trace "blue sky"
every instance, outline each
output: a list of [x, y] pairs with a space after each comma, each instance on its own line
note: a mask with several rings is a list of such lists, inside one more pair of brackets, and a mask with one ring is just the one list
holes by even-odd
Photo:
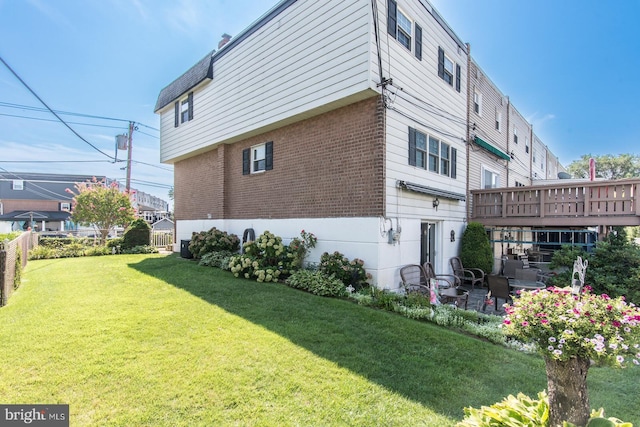
[[[277, 0], [0, 0], [0, 56], [53, 110], [75, 114], [59, 114], [82, 137], [105, 154], [114, 156], [115, 135], [126, 132], [129, 119], [139, 125], [134, 133], [133, 154], [134, 164], [132, 168], [132, 186], [167, 200], [167, 192], [172, 183], [171, 166], [159, 164], [158, 117], [152, 112], [159, 91], [218, 45], [222, 33], [236, 35], [276, 4]], [[472, 46], [472, 55], [499, 88], [532, 124], [535, 131], [565, 165], [585, 154], [636, 154], [640, 132], [640, 88], [636, 80], [640, 66], [640, 0], [621, 0], [611, 3], [589, 0], [433, 0], [433, 4], [458, 35]], [[109, 158], [72, 133], [50, 113], [38, 110], [45, 107], [0, 63], [0, 169], [18, 172], [34, 171], [105, 175], [125, 182], [124, 163], [110, 163]], [[126, 152], [120, 151], [117, 158], [126, 159]]]

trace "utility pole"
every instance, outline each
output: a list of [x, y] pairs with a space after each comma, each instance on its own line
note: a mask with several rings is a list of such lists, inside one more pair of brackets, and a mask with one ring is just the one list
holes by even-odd
[[128, 152], [127, 163], [126, 188], [127, 194], [130, 190], [131, 172], [132, 149], [132, 134], [134, 130], [134, 122], [130, 120], [129, 124], [128, 141], [127, 148]]

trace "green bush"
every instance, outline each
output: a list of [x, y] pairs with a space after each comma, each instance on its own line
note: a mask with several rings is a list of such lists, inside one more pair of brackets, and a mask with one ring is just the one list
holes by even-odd
[[123, 235], [122, 246], [123, 249], [129, 249], [138, 246], [144, 246], [150, 244], [151, 229], [148, 223], [142, 218], [138, 218], [131, 223]]
[[118, 238], [114, 238], [107, 240], [106, 245], [109, 248], [117, 248], [122, 247], [123, 242], [123, 238], [121, 237], [116, 237]]
[[[545, 392], [539, 392], [537, 400], [520, 393], [516, 396], [510, 395], [502, 401], [489, 406], [483, 406], [479, 409], [470, 407], [464, 408], [465, 418], [455, 425], [458, 427], [549, 427], [549, 404], [548, 397]], [[605, 418], [604, 409], [592, 410], [586, 427], [608, 426], [615, 427], [632, 427], [632, 423], [626, 423], [614, 417]], [[577, 427], [565, 421], [562, 427]]]
[[482, 270], [487, 274], [491, 273], [493, 269], [494, 259], [493, 251], [486, 232], [484, 225], [477, 222], [469, 222], [461, 237], [461, 247], [460, 258], [465, 268], [478, 268]]
[[130, 248], [124, 249], [120, 252], [123, 254], [148, 254], [159, 253], [158, 249], [154, 246], [148, 245], [139, 245]]
[[338, 251], [331, 254], [327, 252], [323, 253], [320, 260], [319, 271], [328, 276], [333, 275], [347, 286], [351, 286], [356, 291], [369, 286], [368, 281], [370, 277], [366, 272], [363, 266], [365, 261], [357, 258], [351, 261]]
[[195, 259], [201, 259], [206, 253], [226, 251], [236, 253], [240, 247], [240, 239], [236, 235], [225, 232], [214, 227], [209, 230], [197, 233], [196, 232], [192, 233], [192, 237], [189, 246], [189, 250]]
[[285, 283], [291, 287], [304, 290], [317, 295], [331, 297], [340, 297], [346, 295], [346, 289], [343, 283], [333, 276], [327, 276], [319, 271], [299, 270], [286, 279]]
[[48, 259], [59, 258], [58, 253], [59, 251], [53, 248], [39, 245], [28, 252], [28, 260]]
[[20, 286], [21, 282], [22, 272], [23, 268], [22, 263], [22, 251], [19, 247], [16, 252], [15, 269], [13, 288], [16, 289]]
[[624, 296], [627, 302], [631, 302], [635, 304], [640, 305], [640, 259], [640, 247], [626, 239], [624, 228], [617, 228], [603, 241], [597, 243], [593, 253], [588, 253], [578, 247], [563, 245], [561, 249], [554, 252], [550, 265], [552, 269], [564, 268], [566, 270], [547, 280], [547, 285], [559, 287], [571, 286], [573, 266], [574, 261], [580, 256], [589, 262], [585, 277], [585, 284], [591, 286], [594, 293], [605, 294], [614, 297]]
[[199, 265], [219, 268], [225, 270], [230, 270], [229, 264], [232, 256], [235, 255], [231, 252], [227, 251], [215, 251], [203, 255], [199, 262]]

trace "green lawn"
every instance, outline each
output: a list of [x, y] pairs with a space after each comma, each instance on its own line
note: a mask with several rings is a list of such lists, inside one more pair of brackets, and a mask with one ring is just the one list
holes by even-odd
[[[493, 404], [509, 394], [521, 392], [534, 396], [547, 385], [542, 360], [437, 327], [341, 300], [318, 297], [278, 284], [261, 284], [234, 278], [231, 274], [171, 255], [125, 255], [117, 256], [30, 261], [23, 277], [22, 285], [0, 312], [0, 340], [3, 349], [0, 367], [0, 403], [69, 403], [72, 425], [173, 426], [223, 425], [244, 426], [381, 426], [448, 426], [463, 418], [463, 407]], [[588, 375], [592, 407], [604, 406], [608, 414], [640, 425], [640, 369], [615, 370], [593, 367]]]

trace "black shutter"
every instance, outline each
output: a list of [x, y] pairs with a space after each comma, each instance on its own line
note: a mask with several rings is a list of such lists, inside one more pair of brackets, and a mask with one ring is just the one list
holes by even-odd
[[178, 127], [179, 126], [180, 110], [180, 102], [178, 101], [175, 102], [174, 111], [175, 109], [174, 127]]
[[244, 149], [242, 153], [243, 157], [243, 175], [249, 175], [251, 170], [250, 165], [251, 160], [250, 159], [250, 149], [249, 148], [245, 149]]
[[444, 79], [444, 64], [445, 56], [444, 51], [440, 46], [438, 49], [438, 76], [443, 79]]
[[456, 179], [457, 175], [457, 170], [456, 172], [457, 166], [457, 151], [456, 149], [452, 147], [451, 150], [451, 178]]
[[388, 0], [388, 7], [387, 26], [388, 32], [395, 40], [397, 29], [397, 4], [395, 0]]
[[265, 145], [265, 170], [272, 170], [273, 168], [273, 142], [271, 141], [272, 142], [267, 142]]
[[460, 92], [461, 90], [461, 69], [460, 65], [456, 64], [456, 88], [457, 92]]
[[193, 120], [193, 107], [194, 109], [193, 102], [193, 92], [190, 92], [188, 95], [188, 118], [189, 120]]
[[415, 27], [415, 55], [417, 59], [421, 60], [422, 58], [422, 29], [416, 22]]
[[416, 130], [413, 128], [409, 127], [409, 165], [414, 166], [416, 166]]

